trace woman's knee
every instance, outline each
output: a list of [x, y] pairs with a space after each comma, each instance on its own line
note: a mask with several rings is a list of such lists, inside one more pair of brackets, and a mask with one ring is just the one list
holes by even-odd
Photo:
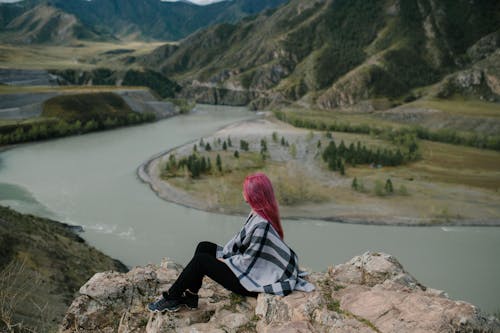
[[196, 249], [195, 254], [202, 253], [204, 253], [215, 254], [216, 248], [217, 250], [217, 245], [211, 242], [205, 241], [201, 241], [203, 242], [199, 242]]

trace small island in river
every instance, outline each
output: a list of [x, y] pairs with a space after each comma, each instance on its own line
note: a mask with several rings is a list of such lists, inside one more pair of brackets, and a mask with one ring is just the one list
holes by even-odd
[[[459, 156], [452, 156], [449, 150], [455, 146], [434, 142], [420, 141], [413, 155], [407, 144], [394, 144], [372, 136], [338, 132], [314, 131], [294, 127], [267, 114], [259, 119], [245, 121], [228, 126], [210, 135], [155, 156], [141, 166], [138, 171], [139, 175], [162, 199], [202, 210], [232, 214], [246, 214], [247, 208], [241, 196], [241, 185], [245, 176], [251, 172], [264, 171], [272, 179], [284, 218], [310, 218], [349, 223], [404, 225], [498, 225], [500, 221], [500, 208], [497, 204], [500, 199], [498, 192], [479, 183], [467, 186], [461, 181], [473, 178], [473, 174], [481, 174], [482, 182], [486, 178], [496, 179], [496, 171], [485, 169], [481, 166], [464, 165], [454, 161], [467, 155], [463, 160], [472, 162], [474, 154], [483, 153], [482, 158], [499, 161], [499, 153], [461, 147]], [[448, 181], [454, 176], [458, 182]], [[444, 180], [441, 174], [447, 174], [448, 178]]]

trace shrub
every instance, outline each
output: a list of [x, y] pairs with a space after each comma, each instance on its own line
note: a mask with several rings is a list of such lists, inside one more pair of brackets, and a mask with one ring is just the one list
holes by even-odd
[[408, 191], [405, 185], [401, 184], [398, 190], [398, 192], [399, 194], [404, 196], [409, 195]]
[[289, 152], [292, 157], [292, 158], [296, 158], [297, 154], [297, 149], [295, 144], [294, 143], [290, 146], [289, 151]]
[[378, 196], [385, 196], [386, 193], [385, 190], [383, 182], [379, 180], [376, 180], [374, 189], [374, 193]]

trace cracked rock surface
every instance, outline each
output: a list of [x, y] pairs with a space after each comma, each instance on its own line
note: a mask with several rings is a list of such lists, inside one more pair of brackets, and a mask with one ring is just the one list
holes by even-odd
[[95, 274], [80, 290], [80, 294], [69, 307], [60, 329], [60, 333], [81, 332], [116, 332], [120, 333], [137, 332], [159, 333], [170, 332], [358, 332], [500, 332], [500, 322], [493, 317], [486, 317], [472, 304], [450, 299], [444, 292], [423, 286], [407, 272], [392, 255], [368, 252], [343, 264], [330, 267], [326, 272], [309, 274], [308, 278], [317, 288], [312, 293], [296, 292], [284, 297], [260, 293], [257, 299], [241, 297], [233, 294], [206, 278], [199, 293], [200, 301], [198, 310], [183, 309], [176, 313], [150, 313], [145, 307], [173, 283], [182, 269], [179, 265], [165, 258], [161, 264], [135, 268], [127, 273], [105, 272]]

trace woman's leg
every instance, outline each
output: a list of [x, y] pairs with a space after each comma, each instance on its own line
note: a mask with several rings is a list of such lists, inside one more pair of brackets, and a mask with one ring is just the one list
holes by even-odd
[[201, 241], [203, 242], [198, 243], [197, 247], [195, 251], [195, 256], [196, 254], [205, 253], [210, 254], [214, 256], [216, 255], [217, 247], [218, 246], [214, 243], [206, 241]]
[[225, 263], [215, 258], [215, 254], [207, 253], [197, 253], [185, 268], [179, 276], [176, 281], [168, 291], [168, 295], [175, 297], [179, 297], [187, 290], [195, 294], [196, 294], [201, 287], [203, 277], [207, 276], [223, 286], [225, 288], [238, 294], [245, 296], [251, 296], [256, 297], [257, 293], [247, 291], [241, 284], [235, 275]]

